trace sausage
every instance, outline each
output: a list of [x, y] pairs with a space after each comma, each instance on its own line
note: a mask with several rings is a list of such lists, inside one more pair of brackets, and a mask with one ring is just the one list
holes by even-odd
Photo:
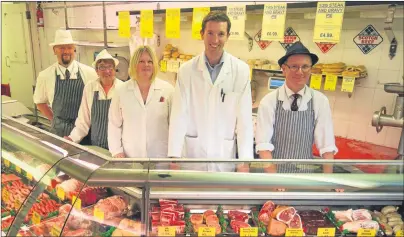
[[400, 214], [396, 212], [393, 212], [386, 215], [387, 218], [396, 217], [400, 217], [401, 218], [402, 217], [401, 214]]
[[388, 225], [392, 227], [396, 226], [397, 225], [402, 225], [403, 223], [403, 221], [397, 221], [395, 222], [388, 222]]
[[390, 206], [386, 206], [380, 211], [385, 215], [386, 215], [390, 213], [396, 212], [398, 209], [398, 207]]
[[401, 218], [402, 217], [390, 217], [389, 219], [388, 217], [388, 222], [397, 222], [402, 221]]

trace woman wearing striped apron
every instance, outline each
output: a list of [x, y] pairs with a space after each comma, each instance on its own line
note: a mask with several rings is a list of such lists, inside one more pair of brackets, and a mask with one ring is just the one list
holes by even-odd
[[99, 77], [98, 79], [88, 83], [85, 87], [84, 90], [78, 117], [75, 123], [75, 126], [70, 135], [65, 137], [67, 139], [76, 142], [80, 142], [88, 133], [91, 127], [91, 145], [98, 146], [105, 149], [108, 149], [108, 140], [107, 136], [108, 126], [108, 113], [112, 97], [119, 86], [123, 82], [115, 78], [115, 69], [119, 62], [118, 60], [114, 58], [105, 50], [102, 50], [97, 56], [93, 64]]
[[[276, 90], [266, 95], [261, 101], [259, 106], [257, 122], [256, 140], [257, 144], [256, 149], [261, 159], [313, 159], [312, 147], [315, 143], [323, 159], [334, 159], [334, 155], [338, 150], [335, 144], [331, 111], [327, 97], [320, 92], [312, 89], [307, 86], [311, 73], [312, 66], [317, 63], [318, 57], [310, 52], [301, 42], [297, 42], [289, 47], [285, 56], [281, 58], [278, 62], [282, 69], [285, 79], [285, 84]], [[293, 163], [271, 165], [266, 167], [266, 172], [291, 173], [309, 173], [313, 172], [309, 165], [302, 165], [295, 162]], [[323, 168], [324, 173], [332, 173], [332, 165], [324, 165]]]

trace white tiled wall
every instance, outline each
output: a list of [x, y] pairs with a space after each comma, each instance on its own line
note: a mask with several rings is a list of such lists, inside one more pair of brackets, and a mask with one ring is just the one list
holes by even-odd
[[[351, 98], [345, 93], [339, 92], [340, 85], [335, 92], [324, 92], [329, 99], [333, 115], [335, 135], [385, 146], [397, 148], [402, 129], [385, 127], [378, 135], [375, 128], [370, 125], [373, 112], [378, 110], [383, 106], [387, 106], [387, 113], [391, 114], [396, 96], [383, 91], [383, 83], [392, 82], [402, 82], [403, 70], [403, 18], [394, 19], [393, 29], [398, 41], [397, 54], [391, 61], [388, 56], [389, 41], [384, 30], [384, 18], [369, 19], [365, 18], [345, 18], [343, 24], [340, 43], [335, 46], [327, 53], [323, 54], [312, 40], [314, 19], [291, 19], [287, 16], [286, 27], [293, 27], [304, 44], [313, 52], [317, 53], [322, 63], [342, 62], [357, 65], [365, 65], [368, 71], [368, 78], [359, 81]], [[275, 61], [284, 55], [285, 51], [278, 42], [272, 42], [265, 50], [261, 50], [255, 42], [251, 52], [248, 51], [248, 39], [241, 41], [229, 41], [226, 45], [226, 50], [236, 56], [244, 60], [255, 58], [269, 59]], [[53, 41], [55, 29], [64, 27], [64, 10], [58, 9], [56, 15], [55, 11], [45, 10], [45, 16], [46, 26], [43, 32], [40, 32], [40, 43], [42, 51], [42, 63], [45, 67], [54, 61], [54, 55], [48, 44]], [[181, 39], [164, 39], [164, 22], [155, 22], [154, 32], [161, 35], [161, 43], [160, 50], [167, 42], [179, 47], [182, 52], [189, 54], [197, 54], [203, 51], [203, 42], [191, 39], [191, 21], [181, 22]], [[353, 42], [353, 38], [369, 24], [373, 25], [382, 36], [384, 40], [380, 45], [365, 56]], [[262, 15], [258, 14], [248, 14], [246, 24], [246, 32], [253, 37], [261, 29]], [[74, 31], [74, 37], [88, 40], [99, 41], [103, 39], [102, 31]], [[88, 47], [84, 48], [79, 47], [80, 61], [88, 64], [92, 63], [94, 50], [99, 52], [100, 48]], [[114, 17], [116, 11], [122, 9], [131, 10], [144, 8], [134, 8], [132, 4], [111, 6], [107, 8], [107, 15], [109, 19]], [[117, 36], [117, 31], [108, 31], [108, 38], [112, 41], [126, 41]], [[110, 49], [114, 53], [129, 57], [128, 48]], [[176, 74], [168, 73], [161, 73], [159, 77], [172, 80]], [[90, 26], [85, 17], [80, 13], [80, 17], [85, 21], [84, 26]], [[262, 97], [265, 89], [259, 88], [258, 97]], [[380, 12], [387, 12], [387, 6], [379, 7]], [[402, 14], [403, 8], [396, 10], [396, 14]], [[78, 18], [74, 18], [74, 23], [80, 25]], [[87, 14], [92, 20], [94, 14]], [[259, 86], [267, 86], [264, 82]], [[300, 11], [293, 9], [295, 13]]]

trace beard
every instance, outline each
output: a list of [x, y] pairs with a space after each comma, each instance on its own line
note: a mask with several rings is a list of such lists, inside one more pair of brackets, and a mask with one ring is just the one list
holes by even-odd
[[[72, 57], [69, 55], [62, 55], [62, 59], [61, 57], [62, 61], [62, 63], [65, 65], [69, 65], [71, 61]], [[64, 57], [67, 56], [67, 59]]]

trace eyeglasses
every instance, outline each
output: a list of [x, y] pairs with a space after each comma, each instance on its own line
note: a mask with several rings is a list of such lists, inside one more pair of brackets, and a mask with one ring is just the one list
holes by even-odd
[[99, 65], [98, 70], [103, 71], [109, 70], [113, 70], [115, 68], [112, 66], [100, 66]]
[[286, 64], [283, 65], [285, 65], [293, 72], [297, 72], [300, 68], [302, 71], [303, 72], [309, 72], [311, 70], [312, 66], [310, 65], [304, 65], [300, 67], [295, 65], [290, 66]]

